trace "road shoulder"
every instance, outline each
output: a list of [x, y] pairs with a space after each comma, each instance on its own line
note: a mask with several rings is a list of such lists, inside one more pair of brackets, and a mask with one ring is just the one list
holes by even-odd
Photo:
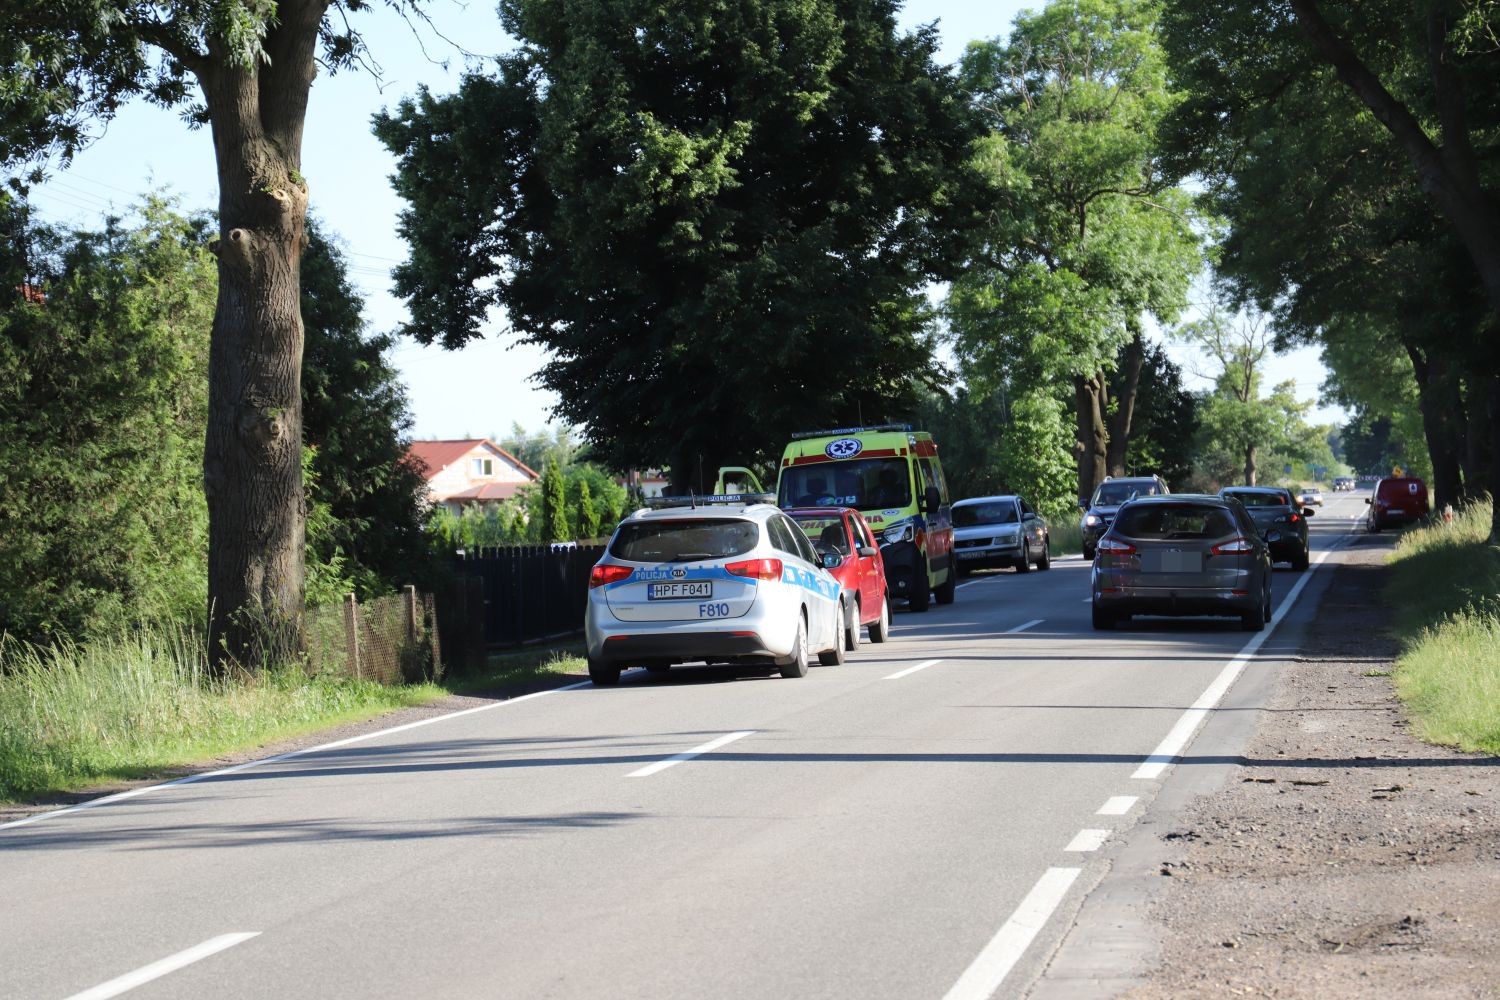
[[[1086, 902], [1051, 966], [1030, 994], [1035, 998], [1127, 996], [1130, 1000], [1233, 995], [1316, 997], [1489, 997], [1500, 984], [1500, 961], [1491, 942], [1500, 917], [1500, 760], [1432, 747], [1412, 738], [1389, 676], [1398, 645], [1387, 629], [1381, 591], [1387, 542], [1357, 535], [1298, 631], [1277, 644], [1283, 661], [1276, 672], [1248, 672], [1113, 857], [1111, 870]], [[1210, 761], [1238, 743], [1226, 767], [1193, 766], [1192, 761]], [[1261, 711], [1234, 713], [1235, 706], [1256, 707], [1255, 685], [1266, 684]]]

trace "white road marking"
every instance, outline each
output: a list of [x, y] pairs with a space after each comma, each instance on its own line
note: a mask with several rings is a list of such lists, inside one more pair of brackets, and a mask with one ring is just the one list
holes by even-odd
[[114, 997], [257, 936], [261, 932], [241, 932], [222, 935], [72, 996], [67, 1000], [104, 1000]]
[[1067, 852], [1091, 852], [1096, 850], [1104, 844], [1112, 831], [1105, 829], [1082, 829], [1063, 850]]
[[1023, 632], [1045, 621], [1041, 619], [1035, 619], [1027, 622], [1007, 630], [1005, 634], [1013, 634]]
[[1053, 867], [1046, 870], [1018, 907], [945, 996], [943, 1000], [988, 1000], [1001, 984], [1055, 910], [1082, 869]]
[[487, 704], [319, 745], [301, 749], [213, 771], [193, 775], [159, 784], [145, 786], [87, 801], [68, 807], [1, 824], [0, 830], [15, 828], [66, 814], [119, 802], [164, 789], [211, 779], [274, 763], [321, 752], [501, 707], [505, 707], [560, 692], [592, 686], [591, 680], [576, 683]]
[[1092, 603], [1092, 595], [1091, 597], [1084, 598], [1082, 603]]
[[943, 661], [939, 659], [928, 660], [885, 677], [882, 679], [889, 680], [893, 680], [901, 678], [927, 668]]
[[630, 773], [625, 777], [646, 777], [681, 763], [711, 752], [730, 743], [754, 734], [757, 731], [738, 731], [723, 735], [692, 749], [646, 766]]
[[1268, 624], [1251, 638], [1242, 649], [1224, 668], [1197, 700], [1185, 711], [1162, 741], [1132, 775], [1133, 779], [1151, 780], [1159, 777], [1193, 739], [1199, 728], [1225, 695], [1248, 663], [1290, 611], [1312, 577], [1313, 573], [1346, 539], [1340, 539], [1334, 546], [1317, 554], [1281, 603]]
[[1114, 796], [1109, 798], [1101, 808], [1097, 811], [1097, 815], [1110, 815], [1114, 816], [1125, 815], [1139, 799], [1135, 796]]

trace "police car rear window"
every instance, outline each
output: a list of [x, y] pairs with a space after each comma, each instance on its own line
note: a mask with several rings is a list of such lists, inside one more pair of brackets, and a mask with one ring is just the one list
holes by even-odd
[[759, 540], [759, 527], [756, 522], [736, 519], [679, 519], [621, 525], [610, 546], [610, 554], [617, 558], [637, 562], [685, 562], [725, 558], [743, 554], [756, 547]]

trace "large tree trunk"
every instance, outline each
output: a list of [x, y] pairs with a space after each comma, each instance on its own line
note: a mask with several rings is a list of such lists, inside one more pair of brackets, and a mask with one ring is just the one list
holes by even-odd
[[1500, 377], [1492, 376], [1486, 379], [1486, 408], [1488, 419], [1488, 435], [1491, 446], [1490, 477], [1488, 483], [1492, 506], [1492, 516], [1491, 529], [1488, 541], [1492, 545], [1500, 545]]
[[1246, 445], [1244, 459], [1244, 470], [1245, 484], [1249, 486], [1257, 486], [1257, 445]]
[[1078, 466], [1080, 501], [1086, 503], [1091, 498], [1095, 488], [1107, 476], [1107, 451], [1108, 437], [1104, 417], [1107, 407], [1107, 383], [1103, 372], [1097, 372], [1092, 377], [1074, 376], [1077, 423], [1075, 450]]
[[1407, 342], [1405, 346], [1413, 366], [1413, 371], [1418, 390], [1418, 403], [1433, 473], [1433, 503], [1436, 508], [1449, 503], [1456, 504], [1461, 500], [1462, 486], [1458, 438], [1450, 409], [1456, 397], [1445, 363]]
[[1132, 319], [1129, 324], [1134, 335], [1122, 350], [1118, 373], [1115, 411], [1110, 415], [1107, 448], [1107, 471], [1109, 476], [1123, 476], [1127, 474], [1128, 449], [1136, 400], [1145, 353], [1143, 333], [1138, 319]]
[[1474, 500], [1489, 492], [1495, 474], [1496, 452], [1500, 445], [1494, 437], [1488, 409], [1490, 379], [1482, 376], [1470, 376], [1465, 381], [1463, 409], [1465, 416], [1465, 450], [1463, 460], [1466, 499]]
[[219, 290], [210, 351], [209, 413], [204, 464], [209, 520], [209, 603], [211, 655], [217, 670], [233, 665], [252, 670], [283, 661], [301, 649], [304, 594], [305, 506], [302, 476], [300, 262], [305, 243], [306, 186], [299, 173], [302, 130], [314, 67], [316, 31], [325, 3], [282, 3], [280, 22], [266, 35], [267, 62], [246, 68], [224, 58], [199, 71], [214, 136], [219, 183]]

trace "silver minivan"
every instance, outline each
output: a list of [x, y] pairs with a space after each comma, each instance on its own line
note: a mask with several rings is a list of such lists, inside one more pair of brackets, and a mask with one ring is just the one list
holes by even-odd
[[1259, 631], [1271, 617], [1272, 564], [1269, 549], [1243, 505], [1228, 496], [1170, 495], [1138, 498], [1123, 505], [1097, 546], [1092, 573], [1093, 627], [1106, 630], [1136, 614], [1180, 616], [1210, 615], [1239, 617], [1244, 630]]

